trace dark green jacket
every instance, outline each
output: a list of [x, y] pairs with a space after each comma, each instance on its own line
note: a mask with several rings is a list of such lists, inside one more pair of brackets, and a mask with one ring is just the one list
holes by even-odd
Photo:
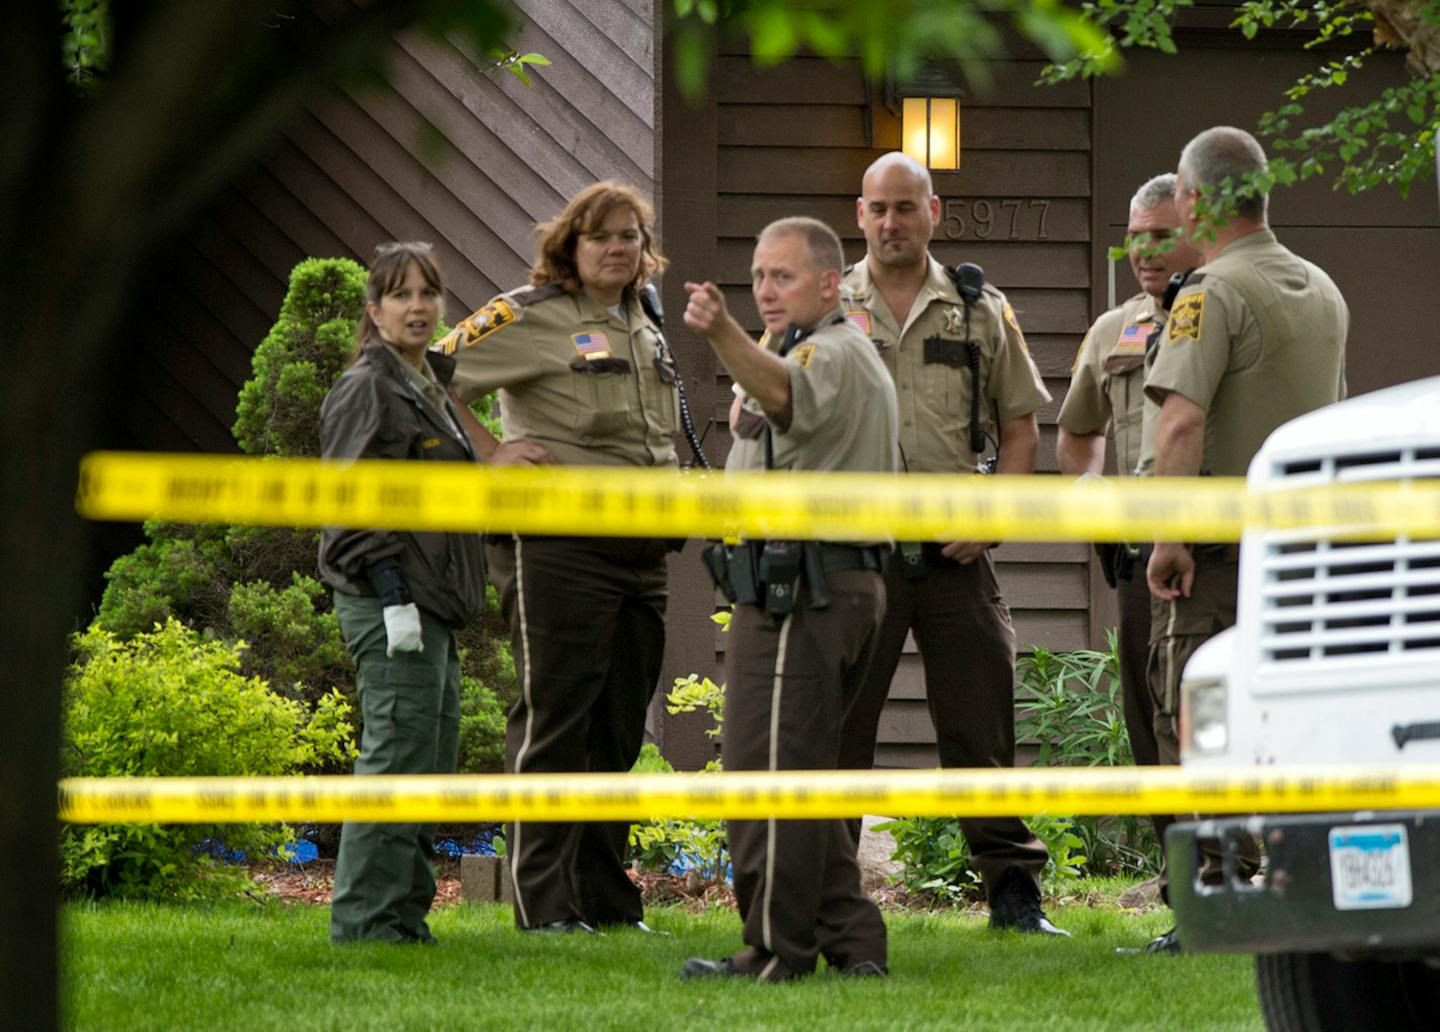
[[[365, 344], [360, 358], [335, 381], [321, 408], [321, 455], [328, 459], [390, 459], [435, 462], [477, 462], [472, 446], [414, 388], [397, 355], [377, 338]], [[337, 591], [358, 596], [374, 596], [366, 571], [378, 561], [392, 556], [399, 561], [415, 603], [454, 629], [464, 626], [481, 612], [485, 598], [483, 549], [479, 533], [448, 533], [326, 527], [322, 532], [318, 556], [322, 578]], [[454, 367], [453, 359], [428, 351], [426, 357], [442, 386], [449, 383]], [[460, 424], [451, 402], [446, 399], [455, 423]]]

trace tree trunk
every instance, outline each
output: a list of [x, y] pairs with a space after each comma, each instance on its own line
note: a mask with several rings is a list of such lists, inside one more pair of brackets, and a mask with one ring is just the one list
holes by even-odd
[[205, 3], [132, 0], [117, 31], [110, 77], [93, 101], [78, 103], [67, 95], [61, 75], [56, 7], [39, 2], [16, 5], [0, 38], [0, 95], [17, 99], [0, 141], [0, 255], [0, 311], [7, 321], [0, 341], [0, 700], [0, 997], [5, 1027], [44, 1031], [58, 1026], [56, 784], [59, 771], [60, 704], [68, 635], [74, 628], [88, 532], [74, 512], [77, 462], [91, 442], [100, 406], [125, 403], [110, 394], [110, 364], [124, 359], [154, 313], [126, 320], [127, 298], [159, 239], [180, 229], [318, 88], [372, 61], [386, 40], [426, 11], [476, 37], [482, 49], [499, 41], [507, 25], [495, 2], [303, 0], [209, 0]]
[[1423, 0], [1365, 0], [1376, 21], [1375, 36], [1377, 42], [1407, 50], [1407, 69], [1414, 78], [1424, 79], [1440, 76], [1440, 25], [1427, 23], [1422, 16]]

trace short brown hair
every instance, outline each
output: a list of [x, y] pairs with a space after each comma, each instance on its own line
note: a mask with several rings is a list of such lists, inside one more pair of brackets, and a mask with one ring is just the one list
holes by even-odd
[[652, 208], [634, 188], [607, 180], [593, 184], [577, 193], [559, 214], [538, 226], [540, 232], [537, 259], [531, 270], [531, 285], [558, 284], [571, 294], [578, 294], [582, 288], [576, 261], [576, 241], [580, 235], [594, 231], [616, 207], [627, 207], [635, 214], [641, 237], [641, 260], [635, 279], [625, 289], [637, 293], [650, 278], [664, 268], [668, 261], [659, 252], [654, 236]]
[[793, 216], [777, 220], [767, 225], [757, 237], [757, 243], [769, 237], [780, 236], [794, 236], [804, 241], [815, 269], [821, 272], [833, 271], [844, 275], [844, 262], [843, 249], [838, 236], [831, 227], [817, 219], [807, 216]]
[[[377, 245], [370, 262], [370, 269], [365, 288], [365, 299], [368, 304], [379, 304], [383, 296], [400, 286], [407, 277], [411, 263], [417, 265], [427, 284], [442, 295], [444, 290], [443, 278], [433, 257], [433, 245], [428, 242], [392, 242]], [[356, 333], [356, 346], [350, 360], [352, 365], [359, 358], [364, 346], [378, 331], [366, 308], [361, 314]]]

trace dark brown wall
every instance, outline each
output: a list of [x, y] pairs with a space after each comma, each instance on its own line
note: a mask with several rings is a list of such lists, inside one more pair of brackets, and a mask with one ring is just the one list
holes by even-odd
[[509, 40], [518, 51], [540, 51], [554, 63], [535, 71], [531, 90], [508, 72], [481, 72], [457, 45], [411, 36], [399, 37], [387, 60], [384, 83], [350, 88], [314, 103], [165, 257], [155, 285], [157, 324], [129, 370], [120, 411], [122, 429], [136, 446], [153, 449], [233, 451], [230, 429], [239, 385], [250, 375], [250, 355], [276, 319], [291, 268], [305, 256], [367, 258], [377, 243], [390, 239], [433, 240], [448, 280], [447, 317], [457, 321], [501, 290], [524, 283], [533, 252], [532, 225], [554, 213], [571, 193], [600, 178], [615, 178], [634, 184], [648, 195], [654, 191], [654, 39], [651, 0], [519, 0], [523, 23]]

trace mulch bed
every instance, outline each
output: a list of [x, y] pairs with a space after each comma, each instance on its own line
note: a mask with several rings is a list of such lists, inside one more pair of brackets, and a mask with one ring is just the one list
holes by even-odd
[[[249, 870], [258, 897], [279, 899], [284, 904], [330, 905], [335, 861], [318, 859], [304, 864], [256, 865]], [[640, 887], [645, 904], [681, 906], [694, 914], [714, 909], [735, 909], [734, 896], [728, 884], [704, 880], [693, 872], [684, 875], [630, 870], [628, 875]], [[919, 912], [954, 908], [931, 897], [914, 893], [900, 885], [886, 885], [871, 893], [872, 897], [883, 909]], [[436, 860], [437, 886], [436, 909], [461, 903], [460, 861], [456, 858], [442, 857]], [[1079, 903], [1092, 907], [1112, 907], [1114, 903], [1097, 893], [1082, 892], [1063, 901], [1070, 904]], [[985, 912], [982, 902], [970, 902], [964, 909], [979, 914]]]

